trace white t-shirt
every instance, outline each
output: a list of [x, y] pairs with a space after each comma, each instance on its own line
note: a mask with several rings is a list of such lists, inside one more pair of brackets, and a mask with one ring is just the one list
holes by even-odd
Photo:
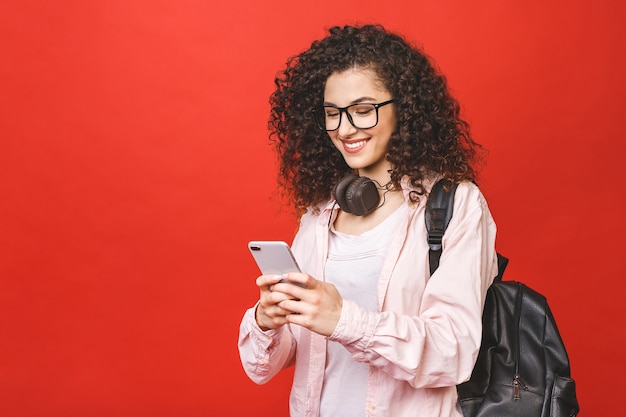
[[[407, 205], [403, 204], [381, 223], [374, 228], [360, 235], [351, 235], [338, 232], [332, 226], [329, 241], [329, 253], [325, 268], [325, 281], [335, 285], [344, 299], [352, 300], [368, 310], [377, 311], [377, 287], [380, 272], [389, 247], [402, 218], [406, 216]], [[366, 395], [369, 367], [367, 363], [354, 361], [350, 353], [339, 343], [328, 340], [326, 365], [321, 400], [320, 417], [359, 417], [365, 415]]]

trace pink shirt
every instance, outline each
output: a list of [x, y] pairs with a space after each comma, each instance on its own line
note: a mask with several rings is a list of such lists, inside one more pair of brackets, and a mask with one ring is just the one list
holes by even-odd
[[[416, 204], [409, 203], [408, 194], [412, 189], [404, 179], [402, 185], [410, 208], [391, 244], [380, 275], [377, 292], [378, 312], [369, 311], [353, 302], [345, 300], [338, 325], [329, 339], [343, 344], [355, 360], [370, 364], [366, 402], [366, 416], [419, 417], [458, 417], [462, 415], [457, 403], [456, 385], [470, 378], [481, 340], [482, 310], [487, 289], [498, 272], [495, 245], [496, 228], [485, 200], [479, 189], [471, 183], [460, 184], [456, 192], [453, 217], [443, 240], [443, 252], [438, 270], [429, 278], [428, 249], [424, 219], [425, 197]], [[282, 369], [295, 364], [294, 380], [290, 398], [290, 416], [318, 417], [324, 369], [327, 339], [296, 325], [286, 325], [279, 329], [263, 332], [256, 324], [253, 307], [246, 312], [240, 326], [239, 349], [243, 367], [250, 378], [260, 384], [267, 382]], [[317, 215], [309, 212], [302, 217], [300, 227], [292, 246], [301, 269], [321, 280], [328, 249], [328, 226], [333, 204], [329, 204]]]

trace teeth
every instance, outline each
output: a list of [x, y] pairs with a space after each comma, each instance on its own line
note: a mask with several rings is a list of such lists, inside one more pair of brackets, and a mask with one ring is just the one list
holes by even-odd
[[360, 147], [364, 145], [366, 141], [364, 140], [365, 141], [361, 141], [353, 143], [345, 143], [345, 146], [349, 149], [355, 149]]

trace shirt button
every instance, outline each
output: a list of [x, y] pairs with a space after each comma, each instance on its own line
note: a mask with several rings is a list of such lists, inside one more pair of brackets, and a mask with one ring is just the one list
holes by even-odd
[[373, 411], [374, 410], [376, 409], [376, 405], [372, 402], [368, 403], [368, 408]]

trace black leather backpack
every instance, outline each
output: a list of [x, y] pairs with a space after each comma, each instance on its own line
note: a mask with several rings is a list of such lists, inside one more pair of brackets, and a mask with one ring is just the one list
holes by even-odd
[[[498, 265], [499, 273], [487, 293], [483, 314], [483, 332], [480, 350], [470, 380], [457, 386], [457, 390], [464, 417], [575, 417], [579, 411], [574, 381], [571, 377], [568, 357], [553, 316], [544, 296], [521, 283], [512, 281], [502, 281], [502, 275], [509, 260], [498, 254]], [[456, 187], [445, 180], [440, 180], [433, 188], [428, 198], [425, 218], [430, 249], [430, 267], [432, 276], [438, 266], [442, 248], [442, 237], [453, 213], [453, 204]]]

